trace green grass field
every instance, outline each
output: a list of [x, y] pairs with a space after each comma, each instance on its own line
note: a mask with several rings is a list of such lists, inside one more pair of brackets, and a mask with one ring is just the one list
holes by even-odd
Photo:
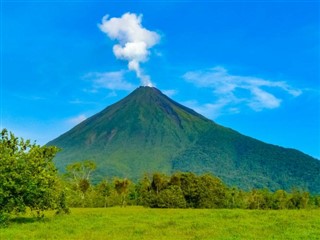
[[13, 239], [73, 239], [82, 240], [95, 239], [110, 239], [114, 240], [123, 239], [149, 239], [153, 240], [160, 239], [170, 239], [174, 240], [183, 239], [274, 239], [320, 239], [320, 210], [240, 210], [184, 209], [151, 209], [140, 207], [129, 207], [123, 208], [113, 207], [115, 208], [95, 209], [71, 209], [71, 215], [56, 216], [52, 213], [48, 213], [45, 219], [40, 222], [29, 216], [20, 217], [12, 220], [9, 227], [0, 229], [0, 240]]

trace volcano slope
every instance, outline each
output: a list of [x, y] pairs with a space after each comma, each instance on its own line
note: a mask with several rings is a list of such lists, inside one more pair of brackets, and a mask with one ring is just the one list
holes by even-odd
[[94, 160], [98, 166], [94, 177], [97, 181], [102, 178], [115, 176], [122, 177], [127, 177], [134, 180], [141, 178], [143, 174], [156, 172], [171, 173], [177, 171], [190, 171], [198, 174], [205, 173], [211, 173], [219, 177], [230, 186], [235, 186], [245, 189], [256, 188], [281, 189], [290, 190], [294, 187], [303, 189], [316, 193], [320, 193], [320, 161], [297, 150], [285, 148], [265, 143], [243, 135], [229, 128], [221, 126], [190, 109], [172, 100], [153, 87], [139, 87], [125, 98], [89, 118], [62, 135], [48, 143], [47, 145], [54, 145], [62, 149], [54, 159], [59, 170], [63, 171], [68, 164], [84, 160]]

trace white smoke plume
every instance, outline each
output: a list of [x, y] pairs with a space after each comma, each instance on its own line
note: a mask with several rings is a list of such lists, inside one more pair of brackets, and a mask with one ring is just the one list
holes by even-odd
[[102, 19], [102, 23], [98, 25], [101, 31], [107, 34], [108, 37], [119, 42], [113, 46], [113, 52], [117, 59], [127, 60], [129, 70], [135, 71], [137, 77], [141, 80], [141, 84], [145, 86], [152, 86], [151, 80], [149, 76], [144, 74], [141, 68], [140, 64], [147, 61], [150, 54], [149, 48], [150, 49], [160, 41], [160, 36], [156, 32], [150, 31], [144, 28], [141, 24], [142, 19], [142, 15], [137, 15], [133, 13], [125, 13], [119, 18], [114, 18], [108, 19], [109, 15], [104, 16]]

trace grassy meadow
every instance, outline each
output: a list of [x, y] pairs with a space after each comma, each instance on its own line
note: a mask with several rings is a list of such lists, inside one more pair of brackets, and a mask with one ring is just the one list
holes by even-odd
[[79, 240], [98, 239], [108, 239], [112, 240], [125, 239], [150, 239], [154, 240], [159, 239], [170, 239], [174, 240], [183, 239], [259, 239], [320, 239], [320, 210], [240, 210], [236, 209], [230, 210], [223, 209], [219, 210], [215, 209], [152, 209], [140, 207], [128, 207], [124, 208], [116, 207], [111, 208], [73, 208], [70, 215], [55, 216], [53, 212], [47, 213], [45, 220], [37, 221], [33, 217], [28, 215], [16, 218], [11, 221], [9, 227], [0, 229], [0, 240], [10, 239], [14, 240], [23, 239], [75, 239]]

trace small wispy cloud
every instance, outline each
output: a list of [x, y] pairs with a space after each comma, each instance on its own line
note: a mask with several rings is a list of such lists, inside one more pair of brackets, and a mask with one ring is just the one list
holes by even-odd
[[160, 36], [156, 32], [148, 30], [142, 26], [142, 15], [137, 15], [129, 12], [124, 14], [119, 18], [112, 17], [114, 18], [109, 19], [109, 15], [103, 16], [101, 24], [98, 25], [101, 31], [105, 33], [108, 37], [119, 42], [113, 46], [113, 52], [116, 58], [119, 59], [128, 61], [128, 69], [134, 71], [137, 77], [141, 80], [141, 84], [147, 86], [152, 86], [150, 76], [146, 75], [141, 68], [140, 64], [147, 61], [150, 54], [150, 49], [160, 41]]
[[87, 104], [85, 105], [91, 104], [95, 104], [97, 103], [93, 101], [89, 101], [78, 99], [79, 98], [71, 100], [70, 99], [69, 104], [80, 105], [82, 105]]
[[220, 115], [221, 115], [221, 110], [224, 106], [224, 104], [218, 103], [213, 104], [211, 103], [200, 104], [198, 101], [194, 100], [190, 100], [182, 103], [184, 105], [190, 108], [203, 115], [214, 119]]
[[47, 100], [47, 97], [34, 95], [21, 95], [13, 94], [13, 96], [24, 100], [31, 101], [38, 101]]
[[91, 93], [97, 92], [98, 89], [108, 89], [114, 91], [119, 90], [132, 91], [132, 90], [137, 87], [124, 79], [125, 71], [116, 71], [114, 72], [97, 72], [89, 73], [84, 76], [85, 79], [87, 79], [93, 83], [93, 89], [90, 90]]
[[216, 117], [224, 113], [235, 113], [240, 112], [241, 107], [246, 106], [255, 111], [260, 111], [266, 109], [272, 109], [277, 108], [281, 105], [282, 99], [273, 92], [279, 91], [279, 90], [292, 96], [295, 97], [299, 96], [302, 92], [301, 90], [292, 87], [284, 81], [272, 81], [260, 78], [249, 76], [231, 75], [224, 67], [216, 67], [211, 69], [202, 71], [190, 71], [183, 75], [184, 79], [189, 82], [200, 88], [208, 88], [212, 90], [215, 103], [200, 104], [196, 102], [189, 102], [189, 106], [195, 105], [193, 107], [203, 114], [208, 115], [211, 117]]
[[67, 121], [69, 124], [76, 125], [82, 122], [88, 118], [83, 114], [76, 116], [69, 119]]
[[171, 97], [172, 97], [178, 93], [178, 91], [173, 89], [168, 89], [166, 90], [162, 90], [162, 91], [166, 96]]

